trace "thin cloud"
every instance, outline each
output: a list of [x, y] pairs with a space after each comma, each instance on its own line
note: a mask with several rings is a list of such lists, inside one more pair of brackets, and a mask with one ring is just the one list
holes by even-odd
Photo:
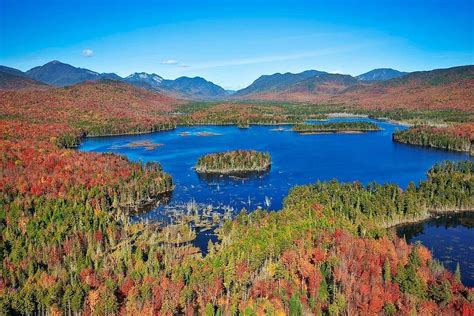
[[178, 61], [174, 59], [167, 59], [169, 60], [164, 60], [160, 62], [160, 64], [167, 65], [174, 65], [178, 64]]
[[87, 57], [92, 57], [94, 55], [94, 51], [91, 49], [84, 49], [82, 52], [82, 56]]
[[311, 57], [315, 57], [343, 53], [352, 51], [367, 47], [377, 45], [382, 43], [379, 42], [377, 43], [370, 43], [358, 45], [336, 47], [334, 48], [326, 48], [318, 50], [302, 52], [293, 54], [284, 55], [264, 56], [221, 61], [198, 64], [190, 68], [199, 70], [213, 68], [241, 65], [248, 65], [264, 63], [285, 61], [296, 60]]

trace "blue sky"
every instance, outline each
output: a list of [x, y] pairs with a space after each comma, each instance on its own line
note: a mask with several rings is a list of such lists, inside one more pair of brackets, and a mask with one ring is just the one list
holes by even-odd
[[182, 76], [201, 76], [231, 90], [245, 87], [262, 74], [313, 69], [356, 75], [378, 67], [390, 67], [405, 71], [424, 70], [469, 64], [474, 64], [474, 1], [437, 1], [433, 0], [393, 1], [336, 1], [257, 1], [140, 1], [107, 0], [97, 1], [84, 0], [80, 1], [34, 1], [0, 0], [0, 64], [25, 70], [55, 59], [77, 66], [101, 72], [115, 72], [122, 76], [138, 71], [153, 72], [170, 79]]

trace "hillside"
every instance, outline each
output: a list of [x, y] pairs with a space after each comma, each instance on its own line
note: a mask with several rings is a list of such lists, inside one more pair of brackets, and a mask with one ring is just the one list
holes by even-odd
[[17, 121], [34, 123], [39, 122], [50, 124], [63, 124], [77, 133], [98, 134], [107, 134], [128, 133], [150, 131], [161, 129], [162, 124], [169, 125], [169, 118], [165, 115], [180, 103], [175, 99], [135, 87], [128, 84], [115, 81], [104, 80], [102, 81], [81, 83], [70, 87], [45, 89], [40, 91], [0, 91], [0, 110], [2, 114], [13, 118]]
[[19, 75], [15, 74], [17, 72], [6, 70], [6, 73], [4, 68], [9, 68], [7, 67], [2, 67], [0, 70], [0, 90], [8, 90], [31, 89], [39, 89], [48, 87], [44, 83], [25, 77], [19, 70]]
[[346, 104], [351, 104], [367, 108], [422, 108], [437, 109], [446, 108], [472, 111], [474, 108], [474, 66], [463, 66], [444, 69], [438, 69], [430, 71], [414, 72], [401, 77], [378, 83], [371, 85], [359, 86], [349, 90], [331, 100], [335, 102], [342, 102]]

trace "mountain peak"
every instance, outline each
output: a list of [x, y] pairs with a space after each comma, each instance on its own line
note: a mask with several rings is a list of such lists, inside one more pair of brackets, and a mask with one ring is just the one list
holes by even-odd
[[153, 88], [160, 86], [164, 79], [160, 76], [154, 73], [148, 74], [150, 73], [142, 72], [136, 72], [126, 77], [125, 80], [131, 83], [136, 83], [144, 85], [149, 85]]
[[255, 93], [259, 93], [265, 91], [275, 91], [310, 78], [318, 76], [327, 74], [327, 72], [315, 70], [307, 70], [299, 73], [295, 73], [287, 72], [283, 74], [281, 73], [275, 73], [271, 75], [263, 75], [254, 81], [251, 85], [244, 89], [237, 91], [234, 95], [246, 95]]
[[92, 71], [88, 69], [78, 68], [68, 64], [61, 62], [57, 60], [54, 60], [47, 63], [42, 66], [35, 67], [27, 71], [26, 75], [31, 78], [42, 82], [56, 86], [66, 86], [75, 84], [83, 81], [96, 80], [100, 78], [100, 74], [96, 72]]
[[358, 76], [356, 78], [362, 81], [384, 81], [392, 79], [401, 77], [407, 74], [407, 72], [403, 72], [390, 68], [377, 68], [365, 73]]

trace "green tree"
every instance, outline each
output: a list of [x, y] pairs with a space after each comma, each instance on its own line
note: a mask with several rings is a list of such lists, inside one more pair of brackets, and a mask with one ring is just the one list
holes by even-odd
[[384, 281], [386, 284], [391, 282], [392, 281], [391, 272], [390, 262], [388, 258], [386, 258], [384, 263], [383, 270], [383, 275]]
[[459, 282], [461, 282], [461, 271], [459, 263], [459, 261], [456, 266], [455, 272], [454, 275], [455, 279]]
[[292, 316], [298, 316], [302, 315], [302, 305], [298, 295], [294, 294], [292, 297], [289, 304], [289, 315]]

